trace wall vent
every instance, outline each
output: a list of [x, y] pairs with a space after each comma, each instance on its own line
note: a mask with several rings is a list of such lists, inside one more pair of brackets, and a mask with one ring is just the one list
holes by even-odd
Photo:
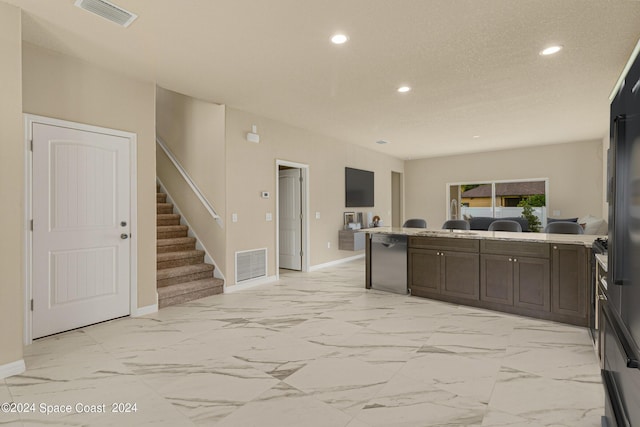
[[75, 0], [75, 6], [88, 11], [124, 27], [128, 27], [138, 16], [116, 5], [105, 0]]
[[236, 261], [236, 283], [267, 276], [267, 248], [258, 249], [245, 251], [239, 251], [235, 253]]

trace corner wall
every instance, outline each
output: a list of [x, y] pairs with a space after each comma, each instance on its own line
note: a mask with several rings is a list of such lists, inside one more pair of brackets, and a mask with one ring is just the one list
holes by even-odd
[[226, 199], [225, 106], [205, 102], [158, 87], [156, 105], [156, 126], [157, 134], [170, 150], [223, 220], [223, 228], [214, 220], [159, 146], [157, 150], [157, 173], [173, 199], [222, 273], [226, 277]]
[[405, 195], [406, 217], [426, 218], [430, 228], [439, 228], [446, 218], [446, 184], [452, 183], [535, 178], [549, 178], [548, 211], [550, 217], [555, 209], [560, 211], [560, 217], [579, 217], [589, 214], [602, 217], [603, 205], [603, 155], [602, 140], [595, 140], [534, 147], [415, 160], [405, 161]]
[[23, 43], [23, 112], [136, 133], [137, 137], [137, 157], [138, 271], [138, 308], [151, 306], [157, 303], [156, 282], [156, 199], [155, 178], [156, 174], [155, 149], [155, 83], [138, 81], [77, 59], [29, 44]]
[[[235, 109], [227, 108], [226, 121], [227, 185], [226, 217], [227, 235], [227, 282], [232, 285], [235, 280], [235, 252], [266, 247], [268, 251], [268, 276], [276, 275], [276, 168], [276, 159], [309, 165], [309, 215], [310, 267], [364, 253], [338, 250], [338, 234], [343, 225], [343, 212], [348, 211], [371, 212], [382, 217], [386, 226], [391, 224], [391, 172], [404, 172], [404, 161], [377, 152]], [[375, 171], [375, 208], [345, 208], [344, 170], [345, 166]], [[257, 125], [261, 143], [257, 144], [246, 141], [246, 133], [250, 131], [253, 124]], [[262, 199], [260, 194], [263, 190], [271, 193], [270, 199]], [[238, 223], [231, 222], [232, 213], [238, 213]], [[273, 221], [266, 221], [265, 217], [268, 212], [273, 213]], [[316, 213], [320, 213], [320, 219], [316, 219]]]
[[0, 54], [2, 58], [0, 62], [0, 101], [0, 192], [2, 199], [0, 206], [0, 220], [3, 225], [3, 233], [0, 242], [0, 269], [2, 276], [0, 283], [0, 348], [0, 367], [15, 362], [21, 361], [23, 356], [23, 318], [24, 296], [23, 288], [24, 248], [24, 195], [24, 139], [22, 111], [21, 10], [0, 1]]

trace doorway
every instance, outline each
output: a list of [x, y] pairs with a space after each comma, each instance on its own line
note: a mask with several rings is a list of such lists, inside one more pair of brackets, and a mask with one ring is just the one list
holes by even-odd
[[403, 207], [402, 186], [402, 173], [392, 171], [391, 174], [392, 212], [391, 221], [391, 227], [401, 227], [403, 222], [403, 212], [402, 205]]
[[26, 341], [130, 314], [133, 306], [138, 305], [133, 290], [135, 286], [135, 238], [135, 192], [131, 177], [134, 176], [135, 134], [41, 117], [26, 115], [30, 154], [27, 171], [27, 215], [31, 215], [29, 238], [27, 242], [28, 261], [27, 284], [27, 322], [25, 332]]
[[301, 164], [279, 160], [276, 161], [276, 169], [277, 182], [276, 191], [276, 217], [277, 229], [276, 236], [277, 260], [277, 272], [280, 268], [297, 271], [308, 271], [308, 240], [307, 235], [308, 231], [308, 166]]

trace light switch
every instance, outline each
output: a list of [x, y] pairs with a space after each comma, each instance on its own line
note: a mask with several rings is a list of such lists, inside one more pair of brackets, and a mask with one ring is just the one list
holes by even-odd
[[315, 218], [318, 219], [320, 219], [321, 215], [320, 217], [320, 212], [316, 212], [315, 214]]
[[272, 214], [271, 212], [267, 212], [266, 215], [266, 221], [272, 221]]
[[237, 213], [232, 213], [232, 222], [236, 223], [237, 221], [238, 223], [238, 217]]

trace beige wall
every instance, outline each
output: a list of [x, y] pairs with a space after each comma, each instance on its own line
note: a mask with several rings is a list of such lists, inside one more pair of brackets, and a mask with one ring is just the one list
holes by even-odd
[[[225, 194], [226, 189], [225, 120], [225, 107], [192, 98], [158, 87], [156, 106], [156, 126], [157, 134], [165, 143], [223, 220], [223, 226], [226, 226]], [[226, 230], [213, 219], [159, 146], [157, 152], [157, 172], [158, 176], [212, 258], [221, 272], [225, 274], [226, 248]]]
[[24, 295], [23, 290], [23, 262], [24, 202], [23, 198], [24, 184], [24, 145], [22, 111], [21, 78], [21, 9], [0, 2], [0, 96], [0, 192], [2, 199], [0, 206], [0, 220], [3, 225], [2, 239], [0, 239], [0, 269], [2, 276], [0, 283], [0, 346], [0, 366], [21, 360], [23, 356], [23, 348], [22, 344]]
[[24, 43], [23, 48], [23, 112], [136, 133], [137, 137], [137, 161], [138, 265], [138, 308], [156, 304], [156, 258], [155, 135], [155, 83], [137, 81], [73, 58]]
[[[227, 218], [227, 279], [230, 284], [235, 281], [234, 258], [236, 251], [268, 247], [268, 275], [275, 275], [276, 211], [275, 187], [276, 183], [276, 159], [309, 165], [310, 239], [310, 266], [316, 265], [353, 256], [359, 252], [338, 251], [338, 232], [343, 226], [343, 212], [355, 210], [345, 207], [344, 170], [345, 166], [375, 171], [375, 208], [354, 209], [379, 215], [386, 224], [391, 224], [391, 171], [403, 172], [403, 161], [360, 147], [227, 107], [226, 124], [227, 164]], [[246, 141], [246, 133], [250, 131], [252, 124], [257, 125], [260, 138], [259, 145]], [[260, 191], [270, 191], [271, 198], [263, 200], [260, 196]], [[267, 222], [264, 215], [270, 211], [274, 216], [274, 221]], [[231, 223], [231, 213], [238, 213], [238, 223]], [[316, 219], [315, 212], [320, 212], [320, 219]], [[332, 247], [327, 249], [327, 241]]]
[[481, 153], [415, 160], [405, 162], [406, 217], [421, 217], [427, 219], [429, 226], [439, 228], [445, 220], [447, 207], [446, 184], [451, 183], [534, 178], [549, 178], [548, 211], [550, 217], [555, 209], [560, 211], [560, 217], [579, 217], [589, 214], [600, 217], [602, 212], [603, 182], [602, 170], [603, 158], [602, 140], [588, 141]]

